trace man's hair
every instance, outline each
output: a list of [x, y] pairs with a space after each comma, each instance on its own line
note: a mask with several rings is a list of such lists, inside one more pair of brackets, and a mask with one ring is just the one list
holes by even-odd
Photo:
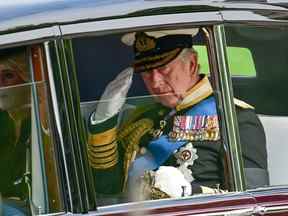
[[[183, 63], [187, 63], [185, 62], [189, 61], [189, 57], [192, 55], [196, 55], [197, 58], [198, 54], [196, 50], [192, 47], [190, 48], [184, 48], [177, 57], [177, 59], [181, 60]], [[200, 66], [198, 63], [197, 71], [198, 75], [200, 71]]]
[[190, 48], [184, 48], [178, 56], [177, 58], [181, 59], [183, 62], [186, 62], [188, 57], [192, 54], [196, 55], [196, 56], [198, 55], [196, 50], [192, 47]]

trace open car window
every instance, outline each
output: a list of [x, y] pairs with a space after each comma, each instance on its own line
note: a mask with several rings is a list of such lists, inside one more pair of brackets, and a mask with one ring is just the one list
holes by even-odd
[[[214, 92], [216, 84], [214, 80], [217, 67], [211, 65], [213, 55], [207, 51], [212, 47], [208, 39], [212, 32], [203, 27], [187, 29], [172, 29], [177, 32], [177, 36], [172, 38], [176, 40], [181, 39], [179, 43], [185, 47], [169, 61], [164, 63], [167, 56], [174, 55], [175, 50], [164, 43], [165, 51], [153, 51], [155, 47], [162, 48], [159, 41], [170, 39], [171, 34], [164, 38], [155, 36], [164, 33], [161, 31], [133, 33], [114, 34], [84, 38], [76, 38], [72, 39], [74, 49], [81, 101], [81, 109], [87, 131], [87, 150], [90, 167], [92, 171], [99, 205], [105, 205], [150, 199], [177, 198], [199, 194], [210, 194], [225, 193], [233, 190], [227, 163], [228, 152], [226, 151], [228, 143], [222, 131], [225, 127], [224, 118], [218, 110], [218, 102]], [[232, 45], [228, 50], [230, 60], [229, 65], [236, 77], [253, 78], [257, 76], [255, 69], [254, 60], [250, 49]], [[234, 100], [237, 112], [238, 122], [241, 127], [241, 139], [246, 136], [246, 132], [253, 133], [261, 128], [261, 124], [257, 125], [259, 119], [253, 109], [248, 106], [242, 106], [246, 103], [238, 98]], [[260, 130], [254, 140], [260, 144], [259, 149], [266, 152], [265, 141], [260, 143], [265, 136], [264, 130]], [[239, 61], [237, 55], [241, 55], [246, 64], [241, 68], [236, 67]], [[252, 162], [254, 156], [244, 153], [245, 164]], [[250, 128], [245, 113], [250, 113], [254, 125]], [[246, 140], [242, 143], [244, 148], [253, 144], [250, 140]], [[262, 183], [256, 184], [252, 182], [249, 187], [253, 188], [266, 185]], [[267, 158], [260, 158], [257, 163], [266, 163]], [[152, 47], [153, 54], [145, 52]], [[189, 43], [189, 49], [185, 49], [186, 43]], [[133, 42], [129, 42], [132, 36]], [[255, 150], [253, 145], [251, 150]]]
[[[189, 85], [190, 93], [187, 86], [187, 97], [174, 108], [168, 105], [174, 93], [167, 90], [151, 90], [151, 80], [157, 79], [147, 71], [136, 73], [133, 68], [134, 55], [132, 46], [125, 45], [122, 41], [129, 34], [118, 34], [72, 39], [74, 49], [81, 99], [81, 110], [87, 127], [88, 141], [88, 156], [94, 179], [98, 204], [105, 205], [149, 199], [172, 198], [180, 198], [181, 194], [172, 196], [156, 187], [152, 187], [153, 193], [145, 198], [145, 182], [156, 173], [154, 171], [167, 168], [180, 173], [179, 178], [188, 184], [186, 193], [192, 195], [190, 187], [194, 187], [194, 194], [205, 193], [219, 193], [230, 190], [225, 186], [223, 152], [216, 105], [216, 100], [213, 96], [213, 85], [209, 78], [203, 70], [210, 68], [207, 51], [208, 47], [205, 32], [200, 28], [195, 28], [193, 38], [194, 50], [189, 49], [186, 54], [180, 54], [167, 65], [159, 66], [159, 77], [167, 79], [170, 83], [170, 68], [176, 67], [178, 61], [185, 62], [192, 51], [199, 60], [195, 65], [199, 73], [199, 85], [193, 89], [186, 81], [191, 77], [179, 70], [177, 77], [171, 79], [172, 82], [179, 80], [176, 84], [180, 90], [181, 85]], [[209, 111], [196, 111], [199, 101], [208, 104]], [[144, 181], [137, 186], [135, 181], [137, 175]], [[106, 117], [108, 109], [112, 114]], [[182, 190], [180, 184], [175, 190]], [[195, 185], [190, 185], [195, 179]], [[209, 153], [205, 150], [208, 145]], [[170, 147], [165, 150], [165, 145]], [[203, 166], [204, 159], [207, 163]], [[151, 185], [147, 189], [147, 193], [150, 189]], [[193, 169], [193, 165], [198, 168]]]

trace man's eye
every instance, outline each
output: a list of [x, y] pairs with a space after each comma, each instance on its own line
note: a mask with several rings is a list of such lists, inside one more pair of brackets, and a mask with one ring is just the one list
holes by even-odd
[[162, 67], [159, 71], [163, 74], [168, 74], [169, 72], [169, 67], [163, 66], [165, 67]]

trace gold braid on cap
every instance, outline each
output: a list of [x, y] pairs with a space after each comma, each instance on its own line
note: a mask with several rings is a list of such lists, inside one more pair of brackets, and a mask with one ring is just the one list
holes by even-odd
[[136, 60], [133, 66], [137, 74], [137, 72], [149, 71], [149, 70], [163, 66], [175, 59], [181, 51], [181, 48], [177, 48], [173, 50], [165, 53], [154, 56], [151, 56], [145, 57], [139, 60]]
[[118, 139], [122, 145], [125, 150], [124, 159], [124, 164], [123, 166], [124, 170], [124, 174], [123, 191], [127, 190], [126, 189], [126, 185], [128, 176], [128, 172], [130, 164], [132, 163], [135, 158], [136, 155], [139, 151], [139, 145], [141, 137], [152, 129], [154, 124], [152, 120], [147, 118], [143, 118], [131, 124], [122, 130], [121, 131], [118, 136]]

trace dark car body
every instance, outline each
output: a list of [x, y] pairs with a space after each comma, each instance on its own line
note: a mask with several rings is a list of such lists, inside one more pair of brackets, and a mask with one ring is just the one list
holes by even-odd
[[[39, 95], [37, 84], [45, 85], [47, 113], [52, 133], [50, 145], [45, 145], [41, 142], [37, 142], [28, 154], [34, 168], [29, 170], [29, 175], [25, 175], [26, 182], [31, 190], [25, 200], [28, 214], [68, 215], [72, 214], [87, 215], [223, 215], [288, 215], [288, 186], [285, 150], [287, 143], [285, 132], [287, 128], [288, 104], [287, 100], [288, 62], [288, 3], [280, 1], [201, 1], [121, 0], [55, 0], [46, 2], [9, 4], [0, 4], [0, 51], [17, 47], [30, 47], [27, 55], [32, 56], [40, 49], [40, 60], [30, 61], [30, 68], [36, 71], [38, 63], [43, 66], [43, 80], [31, 79], [31, 90], [35, 101]], [[118, 42], [120, 37], [125, 33], [134, 31], [179, 28], [187, 28], [191, 26], [207, 28], [211, 35], [208, 50], [210, 57], [210, 71], [215, 71], [214, 78], [224, 120], [225, 135], [229, 143], [227, 152], [228, 156], [231, 190], [225, 194], [202, 195], [193, 196], [188, 198], [156, 200], [101, 206], [94, 189], [95, 185], [88, 162], [86, 148], [86, 131], [83, 117], [86, 118], [93, 109], [95, 100], [99, 98], [104, 87], [114, 74], [130, 62], [132, 56]], [[269, 169], [271, 185], [265, 187], [246, 189], [245, 178], [240, 145], [238, 128], [235, 115], [235, 108], [232, 104], [233, 96], [239, 97], [255, 106], [258, 114], [263, 116], [265, 129], [270, 126], [274, 129], [272, 139], [276, 138], [283, 146], [274, 147], [269, 144], [268, 153], [268, 161], [275, 171]], [[254, 64], [258, 74], [246, 77], [229, 74], [226, 46], [246, 47], [255, 52]], [[145, 93], [140, 83], [135, 85], [135, 92], [130, 93], [132, 98]], [[35, 123], [41, 121], [41, 109], [35, 108]], [[96, 67], [100, 68], [100, 73], [93, 72]], [[281, 124], [276, 126], [272, 125], [272, 120]], [[37, 126], [36, 135], [42, 132]], [[57, 186], [56, 192], [50, 189]], [[106, 50], [116, 49], [112, 53]], [[267, 139], [271, 139], [266, 130]], [[35, 183], [41, 178], [41, 183]]]

